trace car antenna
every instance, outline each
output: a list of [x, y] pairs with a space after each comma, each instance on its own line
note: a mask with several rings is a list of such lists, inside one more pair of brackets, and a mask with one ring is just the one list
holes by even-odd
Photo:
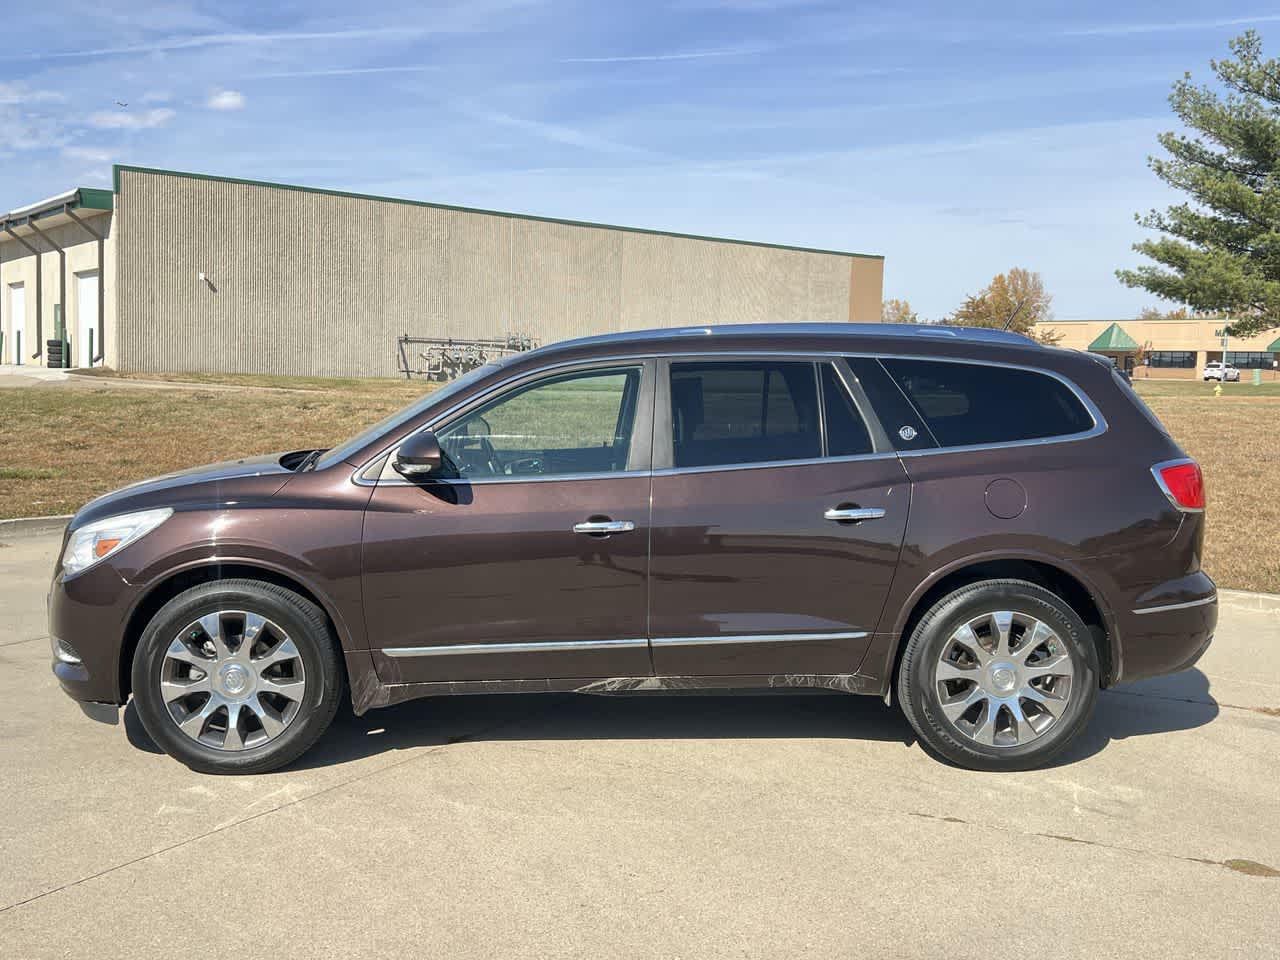
[[1010, 314], [1003, 328], [1003, 331], [1008, 331], [1012, 323], [1016, 318], [1022, 309], [1026, 302], [1027, 297], [1024, 297], [1016, 304], [1013, 310]]

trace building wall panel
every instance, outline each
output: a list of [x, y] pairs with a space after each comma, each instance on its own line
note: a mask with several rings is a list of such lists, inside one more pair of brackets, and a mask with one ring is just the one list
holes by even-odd
[[190, 370], [300, 375], [389, 376], [397, 374], [396, 336], [502, 337], [519, 332], [546, 342], [615, 330], [735, 322], [848, 320], [854, 299], [879, 298], [881, 259], [692, 238], [124, 168], [119, 171], [120, 258], [118, 304], [122, 352], [117, 365], [130, 370]]

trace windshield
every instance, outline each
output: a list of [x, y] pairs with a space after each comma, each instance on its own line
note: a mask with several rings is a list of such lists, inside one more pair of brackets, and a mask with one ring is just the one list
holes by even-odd
[[408, 406], [387, 416], [341, 444], [327, 451], [316, 463], [316, 469], [325, 469], [348, 458], [384, 434], [391, 432], [418, 416], [423, 410], [460, 392], [478, 380], [490, 374], [504, 364], [505, 359], [483, 365], [417, 400]]

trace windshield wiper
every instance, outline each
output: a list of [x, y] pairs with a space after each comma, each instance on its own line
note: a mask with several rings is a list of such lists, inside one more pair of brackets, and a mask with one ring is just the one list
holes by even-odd
[[298, 465], [295, 469], [295, 472], [304, 472], [309, 469], [314, 469], [314, 465], [321, 455], [325, 452], [327, 448], [314, 450], [308, 453]]

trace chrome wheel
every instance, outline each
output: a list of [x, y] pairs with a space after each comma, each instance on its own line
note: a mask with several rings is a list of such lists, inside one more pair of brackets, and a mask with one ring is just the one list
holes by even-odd
[[206, 746], [229, 751], [240, 751], [260, 746], [279, 736], [299, 713], [306, 687], [304, 668], [299, 650], [281, 627], [259, 615], [244, 611], [226, 610], [204, 616], [186, 626], [171, 642], [162, 661], [159, 684], [161, 696], [174, 723], [185, 735]]
[[989, 747], [1018, 747], [1043, 736], [1057, 723], [1069, 705], [1076, 668], [1063, 642], [1048, 625], [1026, 614], [1001, 610], [971, 619], [956, 629], [945, 644], [935, 667], [935, 681], [941, 712], [955, 729], [970, 740]]

